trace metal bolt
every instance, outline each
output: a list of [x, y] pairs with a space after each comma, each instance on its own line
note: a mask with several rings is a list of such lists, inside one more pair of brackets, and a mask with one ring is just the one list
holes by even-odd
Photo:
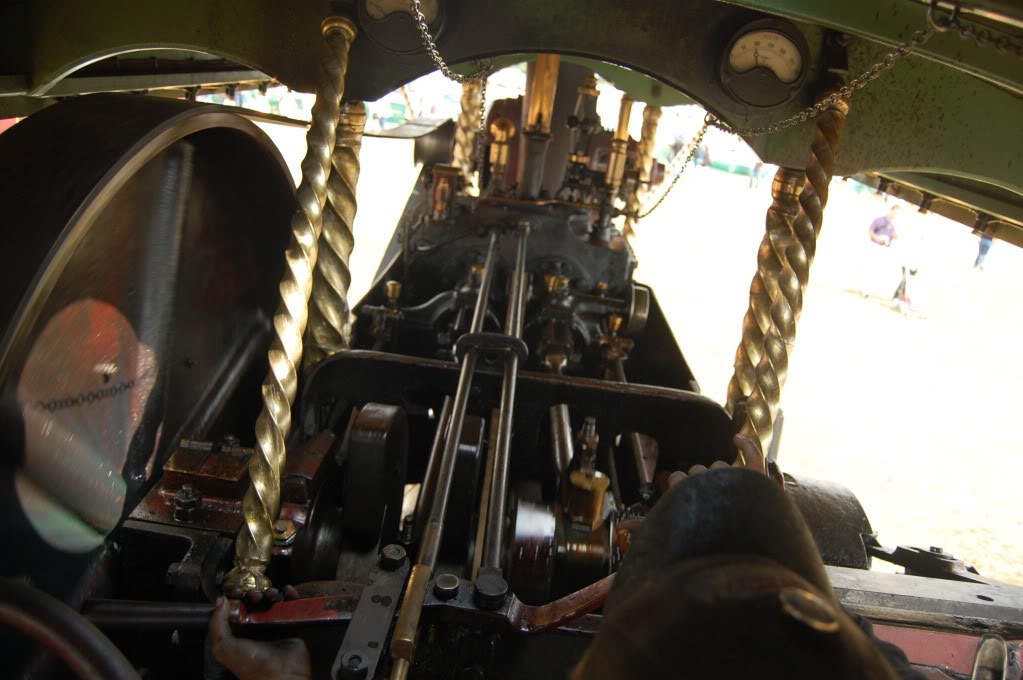
[[476, 603], [482, 609], [498, 609], [504, 604], [508, 591], [508, 583], [504, 580], [501, 570], [496, 567], [486, 567], [480, 569], [475, 584], [474, 592]]
[[173, 515], [175, 520], [180, 522], [193, 521], [197, 519], [201, 509], [201, 505], [202, 497], [199, 491], [191, 484], [186, 483], [179, 488], [173, 499], [174, 509]]
[[274, 545], [283, 546], [289, 545], [294, 542], [297, 534], [297, 530], [293, 521], [289, 519], [278, 519], [275, 523], [273, 529], [273, 541]]
[[460, 581], [458, 577], [449, 573], [444, 573], [437, 576], [434, 585], [434, 592], [437, 597], [443, 600], [449, 600], [456, 596], [458, 592]]
[[404, 548], [399, 545], [393, 544], [389, 544], [382, 549], [381, 554], [381, 565], [384, 569], [393, 570], [400, 568], [403, 564], [406, 558], [406, 552]]
[[343, 657], [342, 662], [337, 677], [343, 680], [361, 680], [367, 676], [368, 670], [361, 655], [353, 652], [348, 654]]

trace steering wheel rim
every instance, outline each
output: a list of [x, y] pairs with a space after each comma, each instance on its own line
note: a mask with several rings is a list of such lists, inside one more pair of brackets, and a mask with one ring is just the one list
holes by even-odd
[[9, 626], [26, 635], [61, 659], [76, 675], [84, 680], [139, 680], [140, 676], [125, 656], [103, 633], [77, 611], [49, 595], [28, 585], [0, 578], [0, 626]]

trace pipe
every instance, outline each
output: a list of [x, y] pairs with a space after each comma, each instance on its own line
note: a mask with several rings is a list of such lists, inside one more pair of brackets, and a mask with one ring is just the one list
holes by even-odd
[[[639, 433], [631, 432], [626, 435], [631, 452], [633, 463], [641, 496], [645, 501], [652, 497], [653, 491], [653, 475], [645, 463], [645, 445]], [[623, 359], [616, 359], [612, 364], [612, 370], [615, 380], [623, 385], [628, 383], [625, 372]], [[613, 476], [612, 481], [614, 486], [617, 486], [617, 480]], [[616, 471], [612, 462], [612, 470]], [[618, 499], [622, 499], [618, 491]]]
[[[495, 449], [493, 472], [492, 476], [481, 569], [489, 567], [500, 568], [510, 464], [510, 449], [519, 356], [510, 351], [505, 358], [505, 362], [497, 429], [497, 445]], [[509, 298], [505, 330], [507, 335], [519, 339], [522, 334], [526, 276], [525, 271], [529, 225], [523, 221], [519, 226], [516, 260], [511, 283], [511, 294]]]
[[[427, 592], [427, 588], [437, 561], [456, 460], [458, 447], [477, 359], [476, 351], [470, 348], [462, 358], [460, 373], [452, 405], [442, 456], [439, 463], [436, 489], [430, 503], [430, 513], [420, 541], [416, 564], [412, 569], [392, 636], [390, 648], [394, 663], [392, 678], [400, 678], [407, 674], [409, 665], [414, 653], [419, 622]], [[475, 308], [469, 333], [480, 333], [483, 328], [495, 266], [498, 238], [494, 231], [491, 235]]]
[[526, 112], [523, 128], [525, 140], [524, 158], [520, 184], [523, 196], [528, 199], [539, 198], [546, 162], [547, 150], [551, 140], [551, 121], [557, 85], [560, 57], [554, 54], [538, 54], [536, 62], [532, 65], [531, 76], [527, 81]]

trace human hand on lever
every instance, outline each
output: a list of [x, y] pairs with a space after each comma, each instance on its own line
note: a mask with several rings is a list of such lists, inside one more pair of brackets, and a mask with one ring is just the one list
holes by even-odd
[[301, 596], [293, 586], [287, 586], [281, 591], [272, 588], [266, 591], [231, 591], [227, 597], [219, 597], [209, 623], [209, 633], [213, 657], [240, 680], [309, 680], [312, 676], [311, 658], [306, 644], [301, 638], [290, 638], [273, 641], [257, 641], [236, 637], [231, 629], [229, 619], [231, 607], [229, 599], [240, 599], [249, 608], [268, 607], [278, 601], [296, 599]]

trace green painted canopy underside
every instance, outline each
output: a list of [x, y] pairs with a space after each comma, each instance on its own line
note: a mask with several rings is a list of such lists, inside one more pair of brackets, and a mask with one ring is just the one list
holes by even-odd
[[[860, 74], [926, 23], [926, 4], [918, 0], [677, 0], [519, 0], [513, 3], [479, 0], [473, 3], [449, 3], [455, 13], [495, 16], [493, 30], [527, 36], [519, 49], [488, 50], [490, 46], [458, 32], [460, 16], [449, 17], [440, 45], [456, 62], [471, 63], [473, 56], [496, 58], [497, 65], [522, 59], [532, 43], [564, 44], [565, 32], [580, 31], [599, 37], [580, 53], [567, 53], [564, 58], [586, 64], [638, 100], [663, 106], [697, 102], [734, 125], [761, 124], [789, 115], [812, 100], [805, 98], [774, 112], [716, 110], [724, 103], [700, 85], [715, 77], [709, 68], [676, 57], [707, 29], [692, 19], [721, 15], [721, 8], [739, 8], [792, 20], [808, 40], [813, 77], [822, 75], [822, 37], [826, 29], [847, 35], [849, 77]], [[1023, 246], [1023, 59], [970, 43], [953, 34], [937, 34], [915, 55], [901, 60], [891, 71], [853, 98], [838, 174], [877, 173], [985, 213], [1002, 222], [995, 233]], [[20, 0], [0, 7], [0, 112], [16, 105], [28, 111], [49, 95], [74, 93], [75, 71], [106, 57], [156, 48], [188, 50], [214, 55], [237, 67], [240, 79], [261, 71], [297, 89], [309, 90], [317, 69], [317, 34], [321, 18], [338, 9], [350, 12], [354, 0], [184, 0], [145, 4], [132, 0]], [[780, 133], [746, 140], [765, 161], [797, 167], [804, 162], [812, 125], [804, 125]], [[649, 35], [661, 35], [660, 41], [644, 46], [649, 71], [672, 73], [676, 82], [692, 84], [692, 91], [680, 92], [637, 69], [603, 63], [591, 55], [599, 51], [611, 62], [621, 40], [633, 50]], [[392, 61], [352, 66], [363, 86], [376, 73], [389, 72], [388, 88], [431, 68], [421, 53], [386, 57]], [[1005, 8], [1005, 0], [973, 0], [972, 4]], [[662, 49], [663, 61], [649, 60], [650, 51]]]

